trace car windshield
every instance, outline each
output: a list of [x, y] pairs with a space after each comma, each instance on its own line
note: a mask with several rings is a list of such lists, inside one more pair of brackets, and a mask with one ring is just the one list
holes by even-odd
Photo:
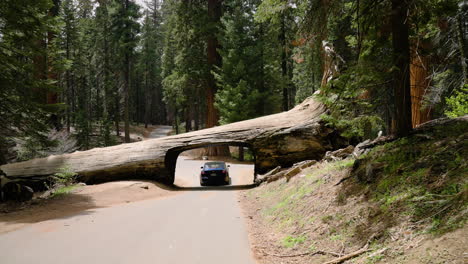
[[205, 169], [224, 169], [225, 167], [225, 163], [218, 162], [220, 163], [205, 163]]

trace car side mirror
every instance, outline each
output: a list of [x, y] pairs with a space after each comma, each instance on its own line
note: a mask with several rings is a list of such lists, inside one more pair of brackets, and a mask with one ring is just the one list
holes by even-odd
[[230, 165], [227, 165], [227, 167], [230, 167]]
[[199, 168], [203, 169], [203, 165], [202, 167]]

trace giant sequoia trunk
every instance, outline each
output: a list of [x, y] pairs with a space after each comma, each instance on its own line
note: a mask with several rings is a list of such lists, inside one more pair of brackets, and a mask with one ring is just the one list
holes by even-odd
[[416, 50], [411, 57], [410, 73], [411, 95], [412, 128], [414, 128], [421, 124], [431, 120], [430, 112], [430, 108], [425, 108], [423, 105], [423, 101], [426, 91], [430, 84], [429, 79], [430, 74], [429, 69], [429, 59], [424, 53], [420, 53]]
[[324, 106], [311, 98], [289, 111], [259, 118], [173, 136], [133, 143], [55, 156], [18, 163], [10, 164], [0, 167], [8, 176], [18, 177], [22, 179], [30, 179], [36, 176], [44, 177], [56, 173], [62, 168], [66, 168], [79, 174], [84, 182], [92, 183], [133, 178], [140, 178], [153, 179], [168, 183], [173, 183], [177, 156], [184, 151], [209, 145], [215, 145], [228, 144], [249, 147], [256, 156], [256, 172], [263, 173], [277, 166], [286, 167], [303, 160], [312, 159], [321, 159], [326, 151], [342, 147], [340, 139], [333, 130], [323, 124], [320, 117], [326, 110]]
[[406, 136], [412, 130], [411, 117], [410, 77], [410, 68], [409, 70], [410, 61], [408, 23], [408, 5], [406, 0], [392, 0], [392, 14], [391, 12], [392, 30], [393, 60], [394, 60], [393, 78], [395, 113], [394, 121], [395, 127], [394, 133], [398, 136]]
[[[208, 37], [207, 44], [207, 57], [210, 70], [214, 70], [217, 67], [221, 67], [222, 62], [222, 58], [218, 51], [221, 48], [216, 35], [218, 26], [221, 22], [220, 21], [222, 14], [222, 0], [208, 0], [208, 14], [210, 19], [211, 31]], [[210, 72], [208, 79], [208, 84], [206, 94], [206, 103], [207, 107], [206, 122], [206, 127], [210, 128], [218, 125], [219, 119], [219, 113], [214, 104], [215, 102], [215, 96], [218, 89], [214, 77]], [[205, 155], [210, 156], [230, 156], [229, 149], [227, 146], [219, 146], [215, 147], [206, 148]]]
[[[220, 23], [220, 19], [222, 14], [222, 0], [208, 0], [208, 13], [210, 20], [210, 26], [212, 30], [209, 35], [207, 41], [207, 59], [210, 70], [214, 70], [216, 66], [217, 67], [221, 67], [222, 59], [218, 51], [220, 47], [219, 42], [216, 35], [217, 27]], [[217, 125], [219, 120], [219, 114], [214, 105], [215, 95], [218, 89], [213, 75], [210, 73], [208, 77], [208, 82], [206, 94], [207, 115], [206, 120], [206, 127], [208, 128], [213, 127]]]

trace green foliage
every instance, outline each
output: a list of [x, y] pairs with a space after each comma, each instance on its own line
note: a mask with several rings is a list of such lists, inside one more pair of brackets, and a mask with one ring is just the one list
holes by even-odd
[[382, 120], [377, 116], [362, 115], [351, 119], [339, 119], [340, 117], [339, 115], [336, 119], [333, 115], [323, 115], [322, 118], [328, 125], [340, 131], [342, 136], [351, 139], [368, 139], [375, 138], [378, 132], [382, 127]]
[[54, 190], [54, 191], [51, 196], [53, 198], [54, 198], [65, 195], [69, 193], [74, 190], [77, 186], [75, 185], [71, 185], [67, 186], [62, 186]]
[[229, 85], [225, 85], [221, 91], [216, 94], [216, 105], [220, 112], [221, 117], [220, 122], [222, 124], [226, 124], [244, 120], [249, 119], [256, 116], [257, 112], [255, 110], [255, 103], [261, 98], [257, 91], [252, 91], [252, 89], [248, 87], [246, 82], [242, 79], [235, 88]]
[[446, 101], [448, 108], [445, 112], [445, 114], [449, 117], [456, 117], [463, 116], [468, 114], [468, 84], [466, 84], [458, 90], [454, 91], [454, 94], [446, 99]]
[[229, 11], [224, 14], [222, 21], [224, 30], [221, 39], [221, 45], [223, 48], [220, 52], [223, 62], [222, 67], [215, 72], [216, 79], [220, 88], [216, 96], [216, 106], [220, 112], [220, 123], [225, 124], [248, 119], [271, 113], [276, 111], [275, 86], [274, 82], [269, 82], [269, 80], [275, 80], [274, 74], [268, 67], [272, 69], [277, 62], [267, 55], [267, 49], [265, 27], [266, 26], [253, 20], [256, 4], [250, 4], [244, 1], [237, 0], [233, 0], [228, 2], [227, 6]]
[[287, 1], [277, 0], [265, 0], [259, 5], [258, 10], [255, 14], [255, 17], [256, 21], [262, 22], [266, 22], [271, 20], [278, 19], [278, 15], [285, 11], [285, 10], [289, 8], [288, 3]]
[[77, 175], [76, 173], [72, 171], [69, 167], [63, 167], [58, 170], [60, 171], [51, 176], [52, 185], [54, 186], [58, 185], [63, 186], [69, 186], [75, 183]]
[[296, 92], [295, 103], [299, 104], [309, 97], [315, 92], [320, 89], [320, 84], [322, 76], [321, 73], [321, 68], [318, 62], [317, 58], [319, 55], [317, 49], [309, 45], [294, 47], [294, 67], [293, 78], [292, 80], [296, 88]]
[[285, 237], [282, 242], [282, 245], [287, 248], [292, 248], [296, 246], [297, 245], [302, 244], [306, 241], [307, 237], [305, 236], [296, 236], [298, 237], [292, 236], [291, 235], [286, 237]]
[[57, 143], [49, 140], [42, 140], [35, 137], [26, 137], [18, 141], [17, 157], [17, 161], [24, 161], [36, 158], [40, 158], [45, 156], [45, 151]]
[[[468, 185], [466, 181], [467, 162], [462, 156], [466, 156], [465, 143], [462, 147], [453, 139], [464, 133], [462, 128], [455, 124], [430, 132], [430, 139], [415, 136], [401, 139], [374, 149], [362, 160], [360, 167], [364, 168], [370, 164], [380, 164], [381, 170], [374, 176], [373, 183], [369, 188], [373, 190], [373, 199], [380, 205], [380, 209], [389, 217], [403, 210], [415, 222], [433, 222], [428, 231], [435, 233], [444, 233], [458, 227], [464, 223], [464, 215], [456, 212], [463, 212], [466, 207], [466, 194], [468, 190]], [[461, 124], [466, 128], [466, 124]]]
[[205, 91], [207, 83], [207, 77], [209, 74], [208, 66], [206, 62], [206, 47], [205, 47], [207, 24], [207, 17], [203, 4], [195, 2], [191, 3], [184, 1], [166, 1], [163, 6], [165, 16], [164, 33], [164, 49], [162, 61], [162, 84], [164, 92], [164, 102], [168, 104], [170, 111], [175, 114], [175, 123], [180, 123], [178, 117], [184, 110], [192, 112], [197, 111], [205, 104]]
[[57, 90], [56, 83], [52, 80], [45, 79], [46, 67], [46, 55], [52, 61], [56, 60], [55, 68], [60, 64], [55, 43], [51, 43], [47, 46], [43, 44], [47, 33], [55, 34], [58, 29], [58, 20], [54, 17], [46, 15], [53, 4], [51, 0], [40, 0], [32, 2], [24, 0], [6, 0], [0, 2], [0, 62], [0, 120], [0, 162], [4, 162], [5, 145], [4, 138], [15, 137], [26, 137], [30, 140], [46, 142], [47, 138], [43, 133], [48, 130], [47, 122], [52, 109], [46, 107], [44, 99], [47, 92]]
[[[246, 148], [244, 148], [244, 161], [254, 161], [255, 156], [254, 156], [252, 151], [250, 149]], [[231, 152], [231, 156], [235, 159], [237, 159], [239, 158], [239, 154], [236, 150], [236, 152]]]
[[[130, 0], [128, 6], [125, 5], [125, 1], [114, 0], [109, 7], [109, 13], [111, 24], [111, 28], [114, 40], [117, 45], [117, 50], [120, 54], [121, 60], [125, 54], [129, 54], [131, 56], [133, 54], [138, 42], [138, 34], [140, 30], [140, 24], [137, 22], [141, 15], [139, 11], [139, 6], [134, 2]], [[123, 60], [121, 63], [124, 64]]]

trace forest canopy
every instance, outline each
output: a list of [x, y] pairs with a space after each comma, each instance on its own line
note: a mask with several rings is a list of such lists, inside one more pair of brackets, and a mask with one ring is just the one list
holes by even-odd
[[163, 124], [173, 125], [177, 134], [288, 110], [313, 94], [331, 109], [323, 119], [353, 142], [375, 137], [379, 131], [404, 136], [413, 128], [431, 119], [466, 115], [468, 111], [468, 1], [452, 0], [158, 0], [1, 0], [0, 6], [0, 164], [8, 162], [10, 149], [21, 143], [31, 149], [44, 149], [54, 144], [49, 135], [53, 131], [64, 131], [76, 138], [80, 149], [117, 144], [121, 135], [124, 142], [130, 142], [130, 124], [156, 125]]

